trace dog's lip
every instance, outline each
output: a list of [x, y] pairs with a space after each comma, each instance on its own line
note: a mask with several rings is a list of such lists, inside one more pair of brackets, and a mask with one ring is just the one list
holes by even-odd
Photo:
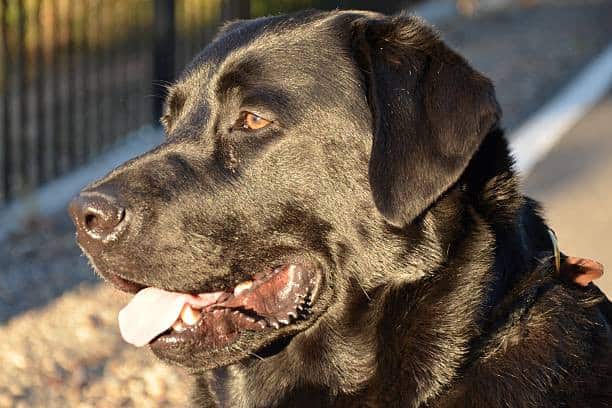
[[107, 279], [106, 280], [119, 290], [125, 292], [134, 294], [143, 289], [148, 286], [131, 280], [126, 279], [116, 274], [112, 273], [108, 273], [103, 276]]
[[[157, 288], [155, 293], [165, 293], [177, 299], [184, 297], [186, 310], [193, 318], [184, 326], [180, 315], [172, 326], [168, 329], [149, 341], [151, 346], [160, 349], [192, 343], [207, 344], [213, 348], [227, 345], [237, 338], [241, 331], [259, 331], [277, 329], [307, 319], [319, 287], [321, 275], [319, 270], [311, 262], [299, 263], [292, 262], [284, 264], [269, 271], [256, 273], [252, 278], [237, 285], [233, 290], [207, 293], [170, 292]], [[144, 309], [137, 308], [139, 314], [123, 314], [132, 318], [124, 319], [122, 328], [137, 327], [144, 321], [152, 322], [147, 326], [150, 330], [135, 332], [137, 337], [123, 337], [129, 342], [138, 346], [146, 344], [146, 339], [164, 320], [151, 320], [144, 310], [154, 309], [158, 303], [156, 300]], [[148, 286], [124, 278], [115, 274], [106, 273], [104, 277], [118, 289], [132, 293], [136, 293]], [[217, 294], [215, 301], [205, 304], [204, 299]]]

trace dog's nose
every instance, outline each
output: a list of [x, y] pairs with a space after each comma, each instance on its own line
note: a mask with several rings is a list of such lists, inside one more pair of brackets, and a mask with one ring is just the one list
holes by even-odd
[[116, 202], [115, 198], [93, 192], [85, 192], [73, 198], [69, 205], [69, 213], [77, 229], [78, 235], [85, 234], [91, 239], [104, 242], [117, 237], [118, 233], [123, 229], [128, 221], [127, 210]]

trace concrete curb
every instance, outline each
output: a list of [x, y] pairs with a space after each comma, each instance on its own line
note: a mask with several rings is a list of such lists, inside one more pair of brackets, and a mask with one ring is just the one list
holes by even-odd
[[58, 212], [65, 208], [69, 200], [85, 186], [96, 179], [101, 177], [120, 164], [151, 149], [162, 141], [163, 135], [161, 130], [150, 126], [146, 126], [131, 133], [122, 141], [105, 153], [96, 158], [94, 162], [84, 166], [60, 178], [49, 183], [27, 196], [13, 202], [0, 211], [0, 240], [4, 239], [27, 220], [39, 216], [47, 216]]
[[603, 97], [612, 86], [612, 43], [601, 54], [592, 61], [567, 85], [554, 97], [527, 120], [515, 131], [509, 135], [510, 145], [515, 155], [517, 169], [525, 178], [538, 161], [542, 159], [562, 137], [568, 131]]

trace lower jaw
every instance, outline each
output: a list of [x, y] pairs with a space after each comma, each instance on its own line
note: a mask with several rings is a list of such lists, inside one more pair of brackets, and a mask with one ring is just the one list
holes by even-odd
[[197, 323], [180, 331], [174, 329], [170, 329], [153, 340], [150, 344], [158, 348], [175, 348], [184, 345], [193, 344], [202, 348], [215, 349], [228, 346], [243, 332], [247, 331], [258, 332], [269, 328], [264, 319], [257, 320], [238, 311], [233, 311], [230, 309], [219, 309], [215, 310], [203, 312]]
[[283, 329], [267, 332], [244, 332], [233, 335], [224, 346], [212, 348], [203, 346], [196, 341], [179, 341], [175, 342], [169, 341], [170, 336], [165, 339], [159, 338], [150, 343], [150, 348], [157, 358], [169, 364], [180, 366], [193, 374], [201, 373], [205, 371], [235, 364], [242, 360], [249, 358], [260, 360], [273, 357], [283, 351], [295, 336], [305, 329], [289, 326]]
[[303, 294], [308, 306], [304, 315], [293, 316], [285, 322], [269, 317], [258, 317], [246, 311], [242, 312], [230, 307], [238, 307], [229, 301], [215, 305], [220, 308], [225, 303], [228, 309], [211, 308], [204, 310], [198, 322], [182, 331], [170, 329], [153, 340], [150, 344], [151, 349], [157, 357], [166, 362], [184, 367], [193, 372], [211, 369], [231, 364], [250, 356], [265, 357], [273, 356], [285, 348], [295, 335], [312, 325], [314, 316], [310, 315], [312, 305], [319, 296], [319, 291], [323, 283], [323, 277], [319, 269], [310, 264], [305, 269], [303, 264], [298, 264], [306, 274], [307, 280], [300, 279], [299, 282], [307, 282], [308, 292]]
[[[301, 315], [297, 320], [283, 324], [275, 320], [273, 327], [266, 318], [255, 318], [230, 309], [217, 310], [203, 312], [201, 318], [196, 324], [181, 331], [170, 329], [153, 340], [149, 345], [154, 353], [163, 359], [182, 360], [194, 354], [209, 355], [225, 354], [230, 350], [236, 351], [253, 350], [268, 346], [276, 340], [290, 338], [298, 332], [303, 330], [312, 323], [310, 314]], [[266, 351], [267, 355], [272, 353], [272, 349]]]
[[318, 315], [311, 315], [307, 318], [276, 329], [270, 326], [259, 330], [244, 330], [223, 334], [212, 342], [202, 335], [187, 335], [183, 332], [179, 333], [168, 332], [159, 336], [149, 344], [150, 349], [160, 359], [168, 364], [177, 365], [194, 374], [221, 367], [231, 365], [248, 358], [261, 360], [272, 357], [282, 352], [296, 336], [303, 332], [313, 325], [318, 318]]

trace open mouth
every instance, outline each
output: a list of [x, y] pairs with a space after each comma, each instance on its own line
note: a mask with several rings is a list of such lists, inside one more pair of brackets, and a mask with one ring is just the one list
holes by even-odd
[[314, 269], [298, 263], [291, 263], [276, 268], [268, 273], [260, 273], [253, 276], [251, 280], [241, 282], [231, 290], [197, 294], [190, 294], [166, 291], [152, 287], [144, 287], [117, 277], [109, 279], [121, 289], [132, 291], [140, 290], [119, 314], [119, 324], [122, 336], [126, 341], [139, 347], [149, 344], [156, 349], [180, 346], [187, 343], [194, 343], [199, 347], [216, 349], [230, 344], [243, 332], [255, 332], [276, 330], [309, 317], [313, 301], [318, 288], [319, 276]]

